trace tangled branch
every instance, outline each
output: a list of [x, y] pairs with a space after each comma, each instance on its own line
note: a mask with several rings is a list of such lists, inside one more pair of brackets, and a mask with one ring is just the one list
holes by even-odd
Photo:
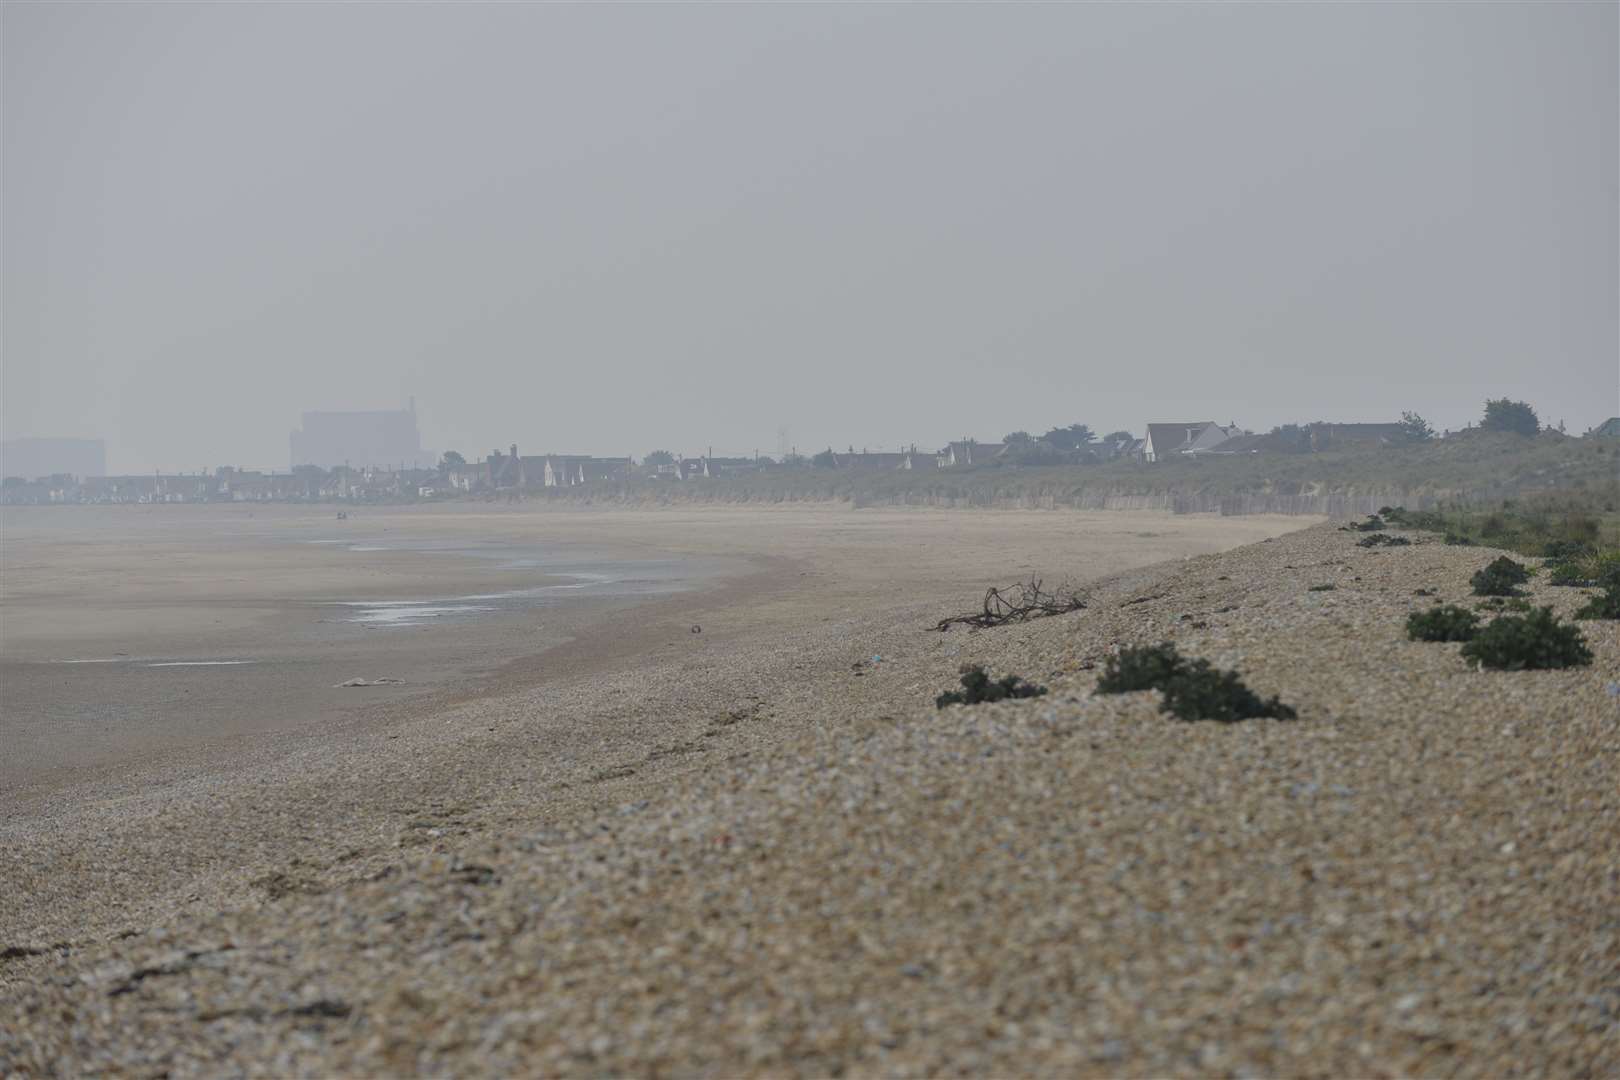
[[1004, 588], [989, 587], [985, 595], [981, 610], [943, 619], [932, 628], [943, 633], [956, 623], [980, 628], [988, 628], [1081, 610], [1087, 606], [1084, 601], [1071, 587], [1063, 586], [1052, 592], [1045, 591], [1039, 579], [1026, 583], [1020, 583]]

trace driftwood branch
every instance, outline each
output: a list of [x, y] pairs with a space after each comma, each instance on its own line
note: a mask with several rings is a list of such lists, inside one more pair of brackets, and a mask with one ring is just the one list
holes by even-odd
[[989, 628], [1036, 618], [1062, 614], [1084, 609], [1087, 605], [1074, 589], [1064, 585], [1053, 592], [1045, 592], [1039, 579], [1002, 588], [992, 587], [987, 590], [980, 610], [942, 619], [932, 629], [943, 632], [958, 624], [979, 628]]

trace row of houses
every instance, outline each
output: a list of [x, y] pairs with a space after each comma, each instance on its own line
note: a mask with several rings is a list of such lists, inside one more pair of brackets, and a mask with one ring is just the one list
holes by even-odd
[[338, 467], [329, 471], [315, 466], [300, 466], [286, 473], [224, 467], [194, 473], [75, 477], [64, 473], [33, 480], [8, 476], [0, 487], [0, 503], [11, 505], [37, 505], [57, 503], [112, 504], [151, 504], [170, 503], [372, 501], [430, 496], [443, 487], [438, 470], [418, 468]]
[[1149, 423], [1144, 438], [1131, 450], [1131, 455], [1148, 462], [1169, 460], [1178, 457], [1225, 456], [1271, 452], [1318, 452], [1376, 446], [1393, 446], [1410, 442], [1411, 436], [1407, 428], [1401, 423], [1335, 423], [1321, 422], [1260, 434], [1240, 429], [1234, 424], [1223, 426], [1210, 420], [1187, 423]]
[[[248, 470], [228, 466], [192, 474], [104, 476], [79, 479], [65, 473], [28, 482], [8, 477], [0, 496], [5, 503], [132, 503], [318, 501], [366, 501], [476, 493], [564, 489], [634, 478], [681, 481], [739, 476], [812, 465], [839, 470], [889, 470], [926, 471], [1043, 461], [1029, 455], [1032, 445], [962, 438], [934, 451], [911, 447], [898, 451], [828, 450], [812, 458], [779, 462], [767, 457], [680, 457], [637, 464], [631, 456], [613, 457], [561, 454], [522, 455], [515, 444], [477, 461], [451, 460], [434, 469], [408, 467], [297, 466], [288, 472]], [[1117, 438], [1066, 452], [1061, 459], [1103, 461], [1124, 457], [1156, 462], [1180, 455], [1232, 454], [1274, 449], [1275, 436], [1256, 436], [1235, 427], [1203, 422], [1148, 425], [1144, 439]], [[1311, 426], [1312, 449], [1399, 436], [1399, 425], [1360, 424]]]
[[983, 442], [968, 438], [951, 442], [937, 452], [919, 452], [915, 447], [898, 453], [824, 452], [819, 462], [831, 468], [946, 469], [1013, 463], [1041, 463], [1061, 461], [1103, 462], [1123, 459], [1156, 462], [1186, 457], [1223, 456], [1269, 452], [1311, 452], [1381, 445], [1399, 445], [1410, 439], [1401, 423], [1316, 423], [1260, 435], [1231, 424], [1221, 425], [1213, 421], [1149, 423], [1141, 439], [1124, 434], [1062, 451], [1035, 440], [1021, 443]]
[[484, 460], [446, 464], [441, 467], [442, 483], [453, 492], [471, 492], [493, 490], [528, 490], [548, 488], [566, 488], [607, 480], [628, 478], [634, 467], [634, 458], [552, 454], [521, 456], [515, 443], [505, 452], [494, 450]]
[[[1142, 439], [1122, 432], [1103, 440], [1061, 450], [1027, 437], [1011, 442], [981, 442], [970, 437], [952, 441], [936, 452], [912, 447], [897, 451], [827, 450], [808, 459], [796, 456], [780, 462], [767, 457], [675, 457], [657, 453], [639, 465], [633, 458], [558, 454], [522, 456], [515, 444], [469, 463], [452, 454], [436, 470], [406, 465], [322, 468], [304, 464], [284, 473], [226, 467], [197, 473], [83, 477], [62, 474], [31, 480], [8, 476], [0, 487], [0, 501], [8, 504], [323, 501], [357, 502], [439, 497], [448, 495], [570, 488], [637, 478], [680, 481], [739, 477], [762, 472], [814, 467], [842, 470], [937, 470], [1080, 461], [1138, 460], [1146, 463], [1267, 453], [1299, 453], [1406, 444], [1412, 436], [1400, 423], [1317, 423], [1281, 428], [1262, 434], [1209, 421], [1147, 423]], [[1619, 417], [1588, 434], [1620, 433]]]

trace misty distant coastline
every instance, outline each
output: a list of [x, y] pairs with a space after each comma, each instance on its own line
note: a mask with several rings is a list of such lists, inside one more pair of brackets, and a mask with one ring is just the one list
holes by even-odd
[[1045, 464], [1022, 459], [1003, 444], [952, 444], [984, 452], [976, 459], [948, 465], [946, 453], [830, 453], [784, 462], [768, 459], [611, 459], [495, 452], [480, 462], [467, 462], [458, 455], [431, 469], [303, 467], [284, 474], [226, 468], [196, 475], [8, 480], [0, 495], [4, 504], [326, 503], [341, 511], [362, 506], [444, 502], [649, 506], [689, 503], [754, 503], [837, 502], [860, 506], [1113, 510], [1159, 510], [1177, 513], [1350, 515], [1393, 504], [1418, 509], [1522, 496], [1579, 497], [1614, 489], [1620, 421], [1612, 421], [1578, 438], [1547, 429], [1534, 436], [1473, 430], [1419, 442], [1363, 442], [1300, 453], [1270, 448], [1231, 453], [1171, 454], [1164, 460], [1144, 460], [1139, 446], [1072, 464]]

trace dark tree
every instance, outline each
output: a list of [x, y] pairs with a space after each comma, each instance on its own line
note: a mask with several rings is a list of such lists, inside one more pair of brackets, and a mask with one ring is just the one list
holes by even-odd
[[1417, 413], [1405, 410], [1402, 414], [1401, 426], [1407, 439], [1412, 442], [1428, 442], [1434, 437], [1435, 433], [1431, 426]]
[[651, 466], [673, 465], [676, 459], [672, 453], [666, 450], [655, 450], [645, 455], [644, 464]]
[[1004, 436], [1002, 441], [1009, 446], [1019, 446], [1031, 444], [1035, 441], [1033, 436], [1027, 431], [1019, 430], [1010, 433]]
[[1065, 427], [1054, 427], [1042, 436], [1040, 441], [1047, 443], [1056, 448], [1065, 451], [1083, 449], [1097, 438], [1088, 425], [1076, 423]]
[[1278, 449], [1284, 452], [1297, 453], [1309, 452], [1311, 448], [1310, 432], [1306, 427], [1296, 424], [1284, 424], [1276, 427], [1269, 433], [1276, 442]]
[[453, 450], [446, 450], [442, 456], [439, 465], [442, 470], [447, 470], [464, 466], [466, 462], [462, 454]]
[[1018, 465], [1054, 465], [1061, 464], [1074, 456], [1073, 451], [1063, 451], [1044, 440], [1031, 440], [1027, 442], [1010, 444], [1005, 457], [999, 460]]
[[1511, 432], [1534, 437], [1540, 429], [1539, 419], [1531, 406], [1523, 402], [1515, 402], [1505, 398], [1486, 400], [1484, 415], [1481, 426], [1483, 430]]
[[1104, 441], [1110, 443], [1116, 443], [1122, 441], [1134, 441], [1134, 435], [1128, 431], [1122, 430], [1117, 430], [1104, 436]]

